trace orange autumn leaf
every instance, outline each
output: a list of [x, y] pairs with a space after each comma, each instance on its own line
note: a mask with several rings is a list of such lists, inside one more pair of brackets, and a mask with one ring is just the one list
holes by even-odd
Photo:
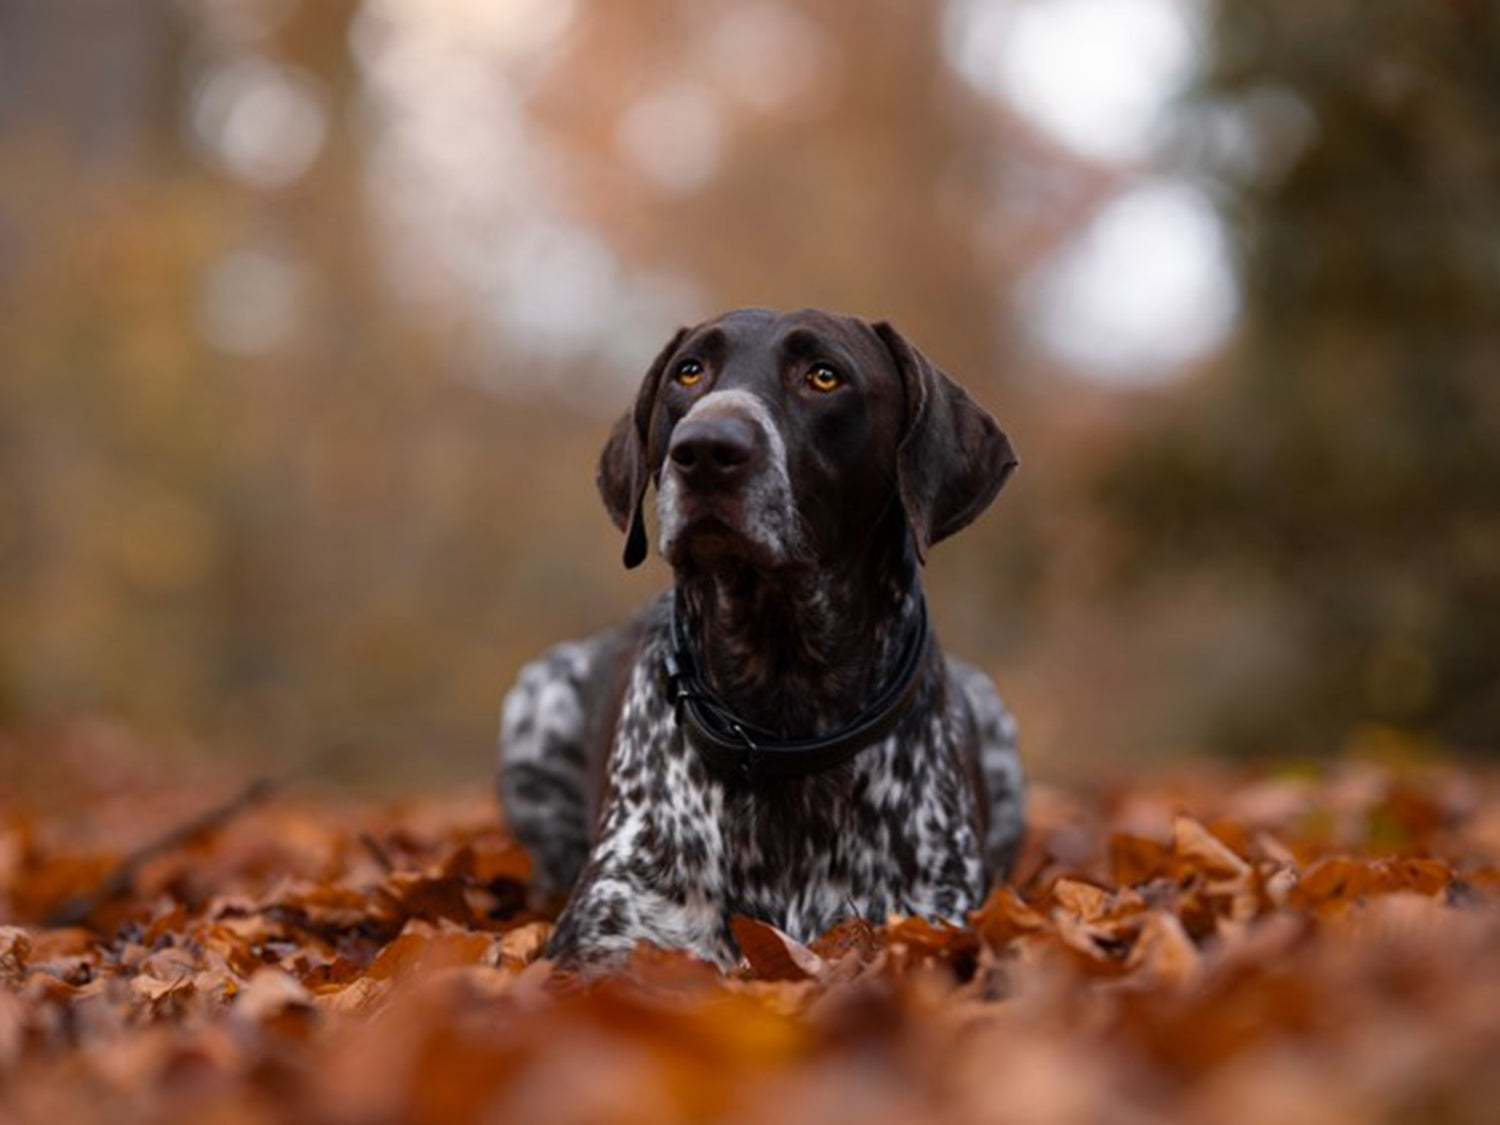
[[1003, 945], [1020, 935], [1036, 933], [1046, 929], [1048, 924], [1042, 914], [1022, 901], [1013, 888], [1001, 887], [993, 891], [981, 908], [970, 917], [970, 925], [985, 942], [992, 945]]
[[1114, 833], [1110, 839], [1110, 867], [1113, 879], [1119, 885], [1126, 886], [1148, 882], [1155, 879], [1174, 877], [1177, 869], [1176, 857], [1172, 848], [1156, 840], [1125, 833]]
[[1094, 921], [1104, 916], [1111, 904], [1111, 896], [1109, 892], [1097, 886], [1077, 879], [1064, 878], [1056, 880], [1050, 889], [1051, 895], [1058, 906], [1082, 921]]
[[376, 980], [397, 979], [459, 965], [484, 963], [494, 949], [494, 940], [488, 934], [443, 930], [431, 932], [409, 929], [380, 950], [367, 971], [369, 977]]
[[443, 866], [442, 874], [451, 877], [467, 877], [484, 884], [502, 881], [525, 883], [530, 881], [531, 873], [530, 859], [524, 849], [516, 841], [478, 841], [466, 844], [457, 850]]
[[1145, 975], [1158, 987], [1181, 988], [1190, 982], [1200, 970], [1200, 955], [1176, 916], [1162, 911], [1152, 911], [1147, 914], [1125, 964], [1127, 972]]
[[1216, 878], [1238, 878], [1248, 873], [1249, 865], [1245, 860], [1214, 835], [1200, 822], [1190, 817], [1179, 816], [1173, 822], [1174, 852], [1178, 859], [1190, 867]]
[[27, 964], [33, 948], [30, 936], [25, 930], [12, 926], [0, 926], [0, 984], [18, 985], [24, 980]]

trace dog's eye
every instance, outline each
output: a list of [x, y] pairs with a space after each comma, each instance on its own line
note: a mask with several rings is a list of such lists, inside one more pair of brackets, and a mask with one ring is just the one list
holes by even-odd
[[820, 363], [811, 367], [807, 373], [806, 380], [808, 385], [815, 390], [825, 393], [830, 392], [838, 388], [844, 381], [840, 374], [829, 365]]
[[692, 386], [700, 382], [705, 374], [701, 363], [695, 360], [686, 360], [678, 365], [674, 375], [675, 381], [682, 386]]

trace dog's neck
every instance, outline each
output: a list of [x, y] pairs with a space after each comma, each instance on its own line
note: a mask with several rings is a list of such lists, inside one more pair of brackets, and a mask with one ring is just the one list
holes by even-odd
[[710, 568], [682, 568], [676, 576], [678, 610], [707, 684], [723, 702], [749, 722], [786, 738], [824, 735], [855, 718], [893, 678], [911, 630], [919, 627], [921, 591], [918, 565], [903, 534], [875, 551], [856, 556], [842, 567], [825, 564], [763, 571], [732, 559], [721, 560]]

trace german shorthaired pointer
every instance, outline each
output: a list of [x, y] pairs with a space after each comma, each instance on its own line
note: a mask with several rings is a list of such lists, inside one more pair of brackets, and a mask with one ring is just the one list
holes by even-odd
[[728, 921], [736, 913], [762, 919], [807, 942], [850, 914], [881, 922], [892, 912], [959, 920], [1009, 868], [1023, 831], [1023, 784], [1014, 723], [983, 672], [942, 655], [930, 632], [919, 571], [931, 545], [965, 527], [988, 506], [1017, 462], [992, 418], [890, 326], [821, 312], [750, 309], [678, 332], [657, 357], [603, 452], [597, 478], [608, 512], [627, 535], [624, 562], [635, 567], [648, 552], [643, 510], [648, 485], [656, 483], [660, 551], [674, 571], [674, 587], [628, 625], [588, 640], [560, 645], [524, 669], [504, 704], [499, 786], [509, 826], [531, 853], [539, 888], [558, 896], [572, 888], [547, 952], [566, 964], [607, 965], [641, 938], [732, 966], [739, 955]]

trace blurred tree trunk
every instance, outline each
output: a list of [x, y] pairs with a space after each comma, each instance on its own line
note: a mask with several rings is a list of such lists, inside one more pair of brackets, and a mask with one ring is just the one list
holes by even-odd
[[1126, 568], [1139, 577], [1165, 566], [1222, 567], [1275, 589], [1295, 659], [1247, 696], [1223, 704], [1217, 737], [1232, 744], [1332, 745], [1360, 722], [1384, 722], [1466, 745], [1500, 748], [1500, 196], [1500, 17], [1493, 5], [1400, 0], [1374, 5], [1307, 5], [1287, 0], [1227, 0], [1211, 6], [1210, 62], [1190, 105], [1184, 152], [1214, 182], [1239, 242], [1246, 307], [1243, 341], [1219, 378], [1150, 424], [1104, 482], [1104, 495], [1131, 547]]

